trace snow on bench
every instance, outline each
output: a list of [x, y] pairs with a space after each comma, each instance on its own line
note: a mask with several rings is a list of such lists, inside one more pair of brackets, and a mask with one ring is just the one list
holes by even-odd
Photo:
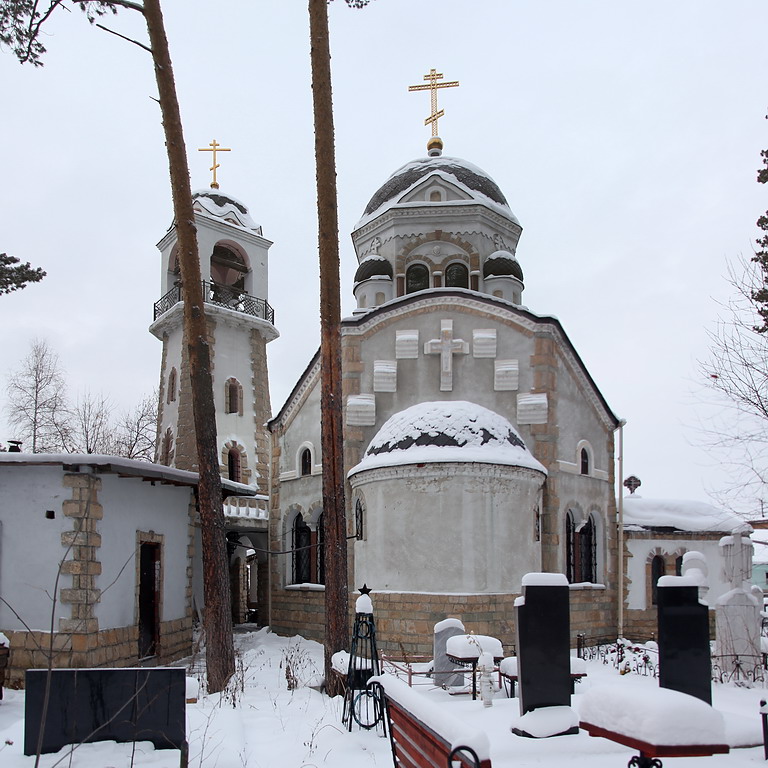
[[687, 694], [664, 688], [641, 690], [614, 685], [591, 688], [581, 699], [579, 704], [580, 726], [594, 736], [601, 736], [638, 750], [643, 758], [671, 756], [703, 756], [729, 752], [722, 715], [705, 702]]
[[489, 739], [485, 733], [468, 727], [438, 704], [412, 689], [404, 682], [388, 673], [371, 679], [371, 683], [378, 682], [382, 687], [386, 697], [389, 726], [395, 768], [445, 768], [451, 764], [450, 760], [459, 761], [462, 766], [474, 768], [491, 768]]

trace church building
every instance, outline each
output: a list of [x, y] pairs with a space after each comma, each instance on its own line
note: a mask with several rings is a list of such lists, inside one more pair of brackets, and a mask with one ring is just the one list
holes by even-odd
[[[373, 194], [351, 236], [359, 263], [353, 288], [358, 308], [341, 324], [350, 588], [367, 585], [376, 593], [378, 642], [386, 650], [427, 651], [431, 646], [431, 627], [448, 616], [458, 616], [470, 630], [514, 642], [514, 601], [527, 571], [565, 572], [571, 584], [572, 631], [594, 634], [615, 632], [617, 604], [615, 499], [613, 487], [614, 433], [619, 424], [557, 318], [531, 311], [523, 304], [524, 274], [517, 253], [522, 228], [492, 176], [465, 160], [444, 156], [439, 137], [428, 144], [428, 155], [399, 167]], [[320, 453], [320, 362], [317, 354], [269, 425], [272, 440], [269, 538], [273, 550], [294, 554], [270, 558], [270, 625], [275, 632], [323, 637], [322, 460]]]

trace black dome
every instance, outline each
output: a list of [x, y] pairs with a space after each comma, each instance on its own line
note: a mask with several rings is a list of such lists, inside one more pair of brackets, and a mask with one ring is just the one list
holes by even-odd
[[372, 255], [363, 259], [360, 263], [355, 273], [354, 282], [358, 283], [375, 276], [385, 276], [391, 279], [393, 276], [393, 270], [390, 262], [383, 257], [376, 255]]
[[422, 178], [435, 171], [442, 171], [453, 176], [469, 189], [481, 193], [496, 203], [508, 208], [508, 204], [498, 185], [481, 169], [457, 158], [437, 156], [419, 159], [409, 163], [394, 172], [372, 197], [365, 209], [363, 216], [370, 214], [405, 191]]
[[485, 260], [483, 267], [483, 277], [486, 278], [504, 276], [512, 276], [523, 282], [523, 272], [518, 262], [510, 255], [494, 255]]

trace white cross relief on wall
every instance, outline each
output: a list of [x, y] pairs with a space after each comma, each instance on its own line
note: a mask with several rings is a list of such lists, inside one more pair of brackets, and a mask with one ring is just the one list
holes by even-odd
[[453, 371], [452, 360], [454, 354], [469, 354], [469, 343], [461, 339], [453, 339], [453, 321], [445, 318], [441, 323], [440, 338], [427, 341], [424, 345], [424, 354], [439, 354], [441, 359], [440, 366], [440, 391], [451, 391], [453, 386]]

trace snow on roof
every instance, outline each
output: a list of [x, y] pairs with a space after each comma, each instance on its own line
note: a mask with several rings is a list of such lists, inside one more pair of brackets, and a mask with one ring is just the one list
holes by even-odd
[[471, 200], [457, 201], [439, 201], [441, 205], [482, 203], [508, 219], [519, 224], [500, 189], [489, 175], [478, 167], [462, 159], [443, 156], [416, 159], [397, 169], [372, 197], [355, 229], [359, 228], [376, 218], [393, 206], [411, 207], [435, 204], [424, 201], [402, 204], [398, 202], [428, 177], [434, 175], [459, 188], [469, 196]]
[[395, 414], [386, 421], [369, 445], [361, 462], [348, 471], [350, 476], [358, 472], [379, 467], [426, 463], [463, 462], [475, 462], [525, 467], [546, 474], [545, 467], [531, 455], [522, 439], [508, 420], [483, 406], [466, 401], [439, 401], [419, 403]]
[[727, 511], [702, 502], [688, 500], [648, 499], [634, 495], [630, 495], [623, 498], [623, 511], [625, 529], [631, 526], [637, 526], [641, 528], [673, 528], [680, 531], [697, 532], [711, 531], [722, 532], [730, 532], [736, 528], [743, 527], [745, 523], [743, 519]]
[[[197, 473], [153, 463], [109, 455], [64, 453], [60, 454], [36, 454], [9, 452], [0, 452], [0, 466], [4, 464], [12, 465], [77, 467], [82, 466], [98, 467], [102, 472], [157, 480], [177, 485], [197, 486], [199, 477]], [[252, 496], [258, 495], [253, 487], [222, 478], [221, 482], [224, 490], [233, 495]]]
[[246, 206], [235, 198], [208, 189], [193, 191], [193, 202], [203, 208], [203, 212], [197, 211], [201, 215], [206, 215], [212, 218], [224, 219], [232, 224], [261, 233], [261, 229], [252, 219]]

